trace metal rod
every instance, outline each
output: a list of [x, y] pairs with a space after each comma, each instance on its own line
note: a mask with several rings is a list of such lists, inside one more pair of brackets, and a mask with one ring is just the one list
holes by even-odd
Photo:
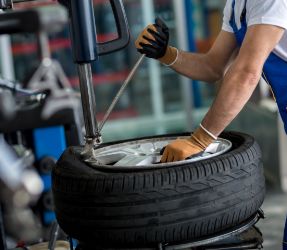
[[133, 68], [129, 74], [127, 78], [114, 99], [105, 115], [99, 127], [99, 133], [102, 131], [103, 127], [108, 119], [110, 115], [113, 110], [119, 99], [122, 95], [124, 91], [128, 85], [135, 73], [138, 68], [145, 57], [145, 55], [142, 55], [138, 60]]
[[54, 222], [54, 223], [51, 230], [49, 243], [48, 246], [48, 250], [54, 250], [55, 248], [57, 239], [59, 234], [60, 228], [58, 223], [56, 222]]
[[80, 84], [81, 99], [82, 101], [84, 119], [86, 132], [86, 139], [88, 140], [92, 140], [98, 137], [98, 125], [96, 119], [96, 104], [94, 91], [93, 84], [92, 75], [91, 64], [78, 64], [78, 69]]
[[37, 38], [39, 50], [39, 56], [41, 60], [43, 60], [47, 58], [51, 59], [51, 55], [49, 43], [49, 39], [47, 33], [46, 33], [42, 31], [37, 34]]
[[4, 228], [4, 223], [2, 215], [3, 215], [2, 212], [2, 207], [0, 203], [0, 249], [7, 250], [6, 238]]

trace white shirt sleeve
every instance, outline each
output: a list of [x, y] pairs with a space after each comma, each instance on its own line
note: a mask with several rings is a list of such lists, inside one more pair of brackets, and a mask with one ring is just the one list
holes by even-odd
[[247, 22], [248, 26], [254, 25], [257, 24], [268, 24], [278, 26], [287, 29], [287, 0], [247, 0]]
[[232, 0], [227, 0], [226, 3], [223, 14], [224, 14], [223, 19], [223, 21], [222, 30], [233, 33], [233, 31], [232, 26], [231, 28], [229, 21], [230, 23], [230, 20], [232, 12]]

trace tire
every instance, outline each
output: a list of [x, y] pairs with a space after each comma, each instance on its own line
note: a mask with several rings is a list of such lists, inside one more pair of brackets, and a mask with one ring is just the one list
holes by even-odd
[[115, 168], [107, 170], [100, 166], [92, 168], [80, 160], [79, 153], [80, 148], [73, 147], [66, 150], [53, 170], [53, 192], [57, 219], [62, 229], [70, 236], [82, 242], [95, 244], [116, 249], [123, 247], [143, 247], [154, 246], [159, 243], [181, 243], [212, 235], [231, 228], [245, 221], [257, 212], [263, 202], [265, 194], [265, 182], [259, 146], [252, 137], [240, 133], [231, 132], [223, 133], [221, 137], [231, 141], [233, 145], [232, 149], [224, 154], [210, 159], [192, 163], [184, 162], [175, 166], [169, 166], [153, 169], [143, 169], [138, 171], [128, 170], [123, 170]]

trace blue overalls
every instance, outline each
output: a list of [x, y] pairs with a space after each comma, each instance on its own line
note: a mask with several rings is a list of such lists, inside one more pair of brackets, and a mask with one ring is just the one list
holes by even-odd
[[[282, 59], [272, 52], [265, 63], [263, 69], [263, 76], [270, 86], [272, 90], [276, 100], [279, 110], [282, 119], [284, 123], [285, 131], [287, 134], [287, 62]], [[245, 5], [240, 17], [241, 25], [240, 30], [237, 26], [235, 16], [236, 18], [235, 11], [235, 0], [233, 0], [232, 7], [232, 14], [230, 20], [230, 24], [233, 30], [239, 47], [241, 47], [246, 34], [248, 26], [247, 25], [246, 14], [247, 10], [246, 8], [247, 0], [245, 0]], [[283, 248], [285, 250], [287, 250], [287, 220], [285, 228]]]
[[[263, 77], [269, 84], [274, 94], [279, 110], [282, 120], [283, 120], [286, 134], [287, 134], [287, 62], [282, 59], [272, 52], [265, 63], [263, 69]], [[245, 0], [245, 5], [242, 13], [240, 18], [241, 22], [241, 27], [239, 30], [236, 24], [235, 17], [235, 0], [233, 0], [232, 7], [232, 15], [230, 20], [230, 24], [233, 29], [239, 48], [242, 44], [247, 31], [246, 7], [247, 0]]]

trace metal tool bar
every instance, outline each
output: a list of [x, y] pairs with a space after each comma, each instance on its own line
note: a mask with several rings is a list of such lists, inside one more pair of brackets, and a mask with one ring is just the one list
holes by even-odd
[[115, 106], [119, 100], [119, 99], [122, 95], [124, 91], [128, 85], [135, 73], [138, 68], [143, 60], [145, 56], [146, 55], [142, 55], [138, 60], [133, 68], [129, 74], [127, 78], [124, 83], [120, 89], [117, 94], [106, 113], [99, 127], [99, 133], [102, 131], [103, 127], [108, 119]]
[[80, 82], [81, 100], [82, 98], [83, 111], [85, 124], [86, 134], [86, 139], [91, 140], [98, 138], [98, 125], [96, 119], [96, 106], [95, 95], [93, 86], [92, 73], [91, 66], [88, 62], [87, 64], [79, 64], [77, 65], [79, 76]]
[[59, 235], [60, 228], [58, 223], [57, 221], [53, 224], [50, 234], [50, 239], [48, 245], [48, 250], [54, 250], [55, 248], [57, 239]]

